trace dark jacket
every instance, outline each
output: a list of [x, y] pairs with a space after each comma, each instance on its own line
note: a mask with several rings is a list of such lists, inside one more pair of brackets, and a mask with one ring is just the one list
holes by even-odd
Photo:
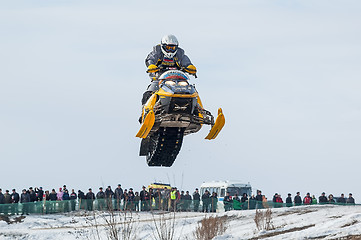
[[242, 196], [241, 199], [242, 204], [243, 203], [247, 201], [248, 201], [248, 197], [246, 196]]
[[93, 199], [94, 201], [95, 197], [95, 194], [92, 192], [88, 192], [86, 195], [86, 199]]
[[140, 193], [140, 200], [143, 201], [149, 200], [149, 194], [146, 190], [142, 190]]
[[193, 200], [195, 200], [199, 201], [200, 199], [200, 194], [196, 192], [194, 192], [193, 195]]
[[343, 197], [341, 197], [337, 199], [337, 203], [346, 203], [346, 199]]
[[353, 197], [349, 197], [346, 201], [347, 204], [355, 204], [355, 201]]
[[29, 191], [30, 202], [34, 202], [37, 201], [37, 197], [35, 191]]
[[5, 198], [3, 194], [4, 193], [0, 193], [0, 204], [4, 204], [5, 202]]
[[9, 193], [5, 193], [4, 196], [5, 203], [4, 201], [5, 204], [10, 204], [11, 202], [11, 195]]
[[286, 203], [288, 204], [292, 204], [292, 198], [290, 196], [286, 198]]
[[297, 204], [302, 204], [302, 201], [301, 196], [297, 195], [294, 197], [294, 202], [297, 206]]
[[105, 191], [105, 197], [108, 198], [112, 198], [112, 197], [114, 194], [114, 192], [110, 189], [107, 188]]
[[69, 193], [64, 192], [63, 195], [63, 200], [70, 200], [70, 198]]
[[121, 188], [116, 188], [114, 191], [114, 198], [119, 200], [123, 198], [123, 189]]
[[44, 200], [43, 199], [43, 197], [44, 191], [39, 189], [39, 190], [36, 191], [37, 200], [40, 201]]
[[319, 203], [327, 203], [328, 201], [327, 197], [325, 196], [320, 196], [319, 199]]
[[[151, 64], [153, 64], [157, 66], [174, 67], [186, 67], [192, 64], [188, 56], [186, 54], [185, 56], [185, 51], [181, 48], [178, 47], [177, 51], [173, 58], [174, 59], [167, 59], [167, 61], [164, 61], [164, 55], [161, 49], [161, 44], [154, 46], [152, 52], [150, 52], [145, 60], [145, 63], [147, 67]], [[169, 60], [173, 60], [174, 61], [169, 61]]]
[[256, 201], [258, 201], [262, 202], [263, 198], [262, 200], [262, 194], [257, 194], [255, 198]]
[[79, 190], [78, 193], [78, 198], [81, 199], [86, 199], [86, 197], [84, 193], [85, 192], [83, 192]]
[[104, 199], [105, 197], [105, 193], [101, 191], [102, 192], [98, 192], [96, 195], [96, 198], [99, 199]]
[[70, 195], [70, 200], [76, 200], [77, 198], [77, 194], [74, 192], [73, 191]]
[[27, 193], [22, 193], [20, 198], [20, 202], [23, 203], [30, 202], [30, 197], [29, 193], [25, 192]]
[[17, 192], [13, 192], [11, 195], [12, 203], [18, 203], [20, 199], [20, 197], [18, 193]]
[[49, 197], [50, 201], [56, 201], [57, 199], [57, 193], [53, 193], [53, 192], [49, 194]]

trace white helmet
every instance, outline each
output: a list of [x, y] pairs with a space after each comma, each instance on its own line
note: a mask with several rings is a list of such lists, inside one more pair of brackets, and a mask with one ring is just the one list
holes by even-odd
[[165, 35], [161, 40], [161, 49], [166, 58], [173, 58], [177, 51], [178, 47], [178, 42], [177, 38], [173, 35], [169, 34], [170, 35]]

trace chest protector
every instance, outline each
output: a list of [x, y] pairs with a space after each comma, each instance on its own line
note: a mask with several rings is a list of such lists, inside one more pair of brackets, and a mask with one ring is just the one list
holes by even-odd
[[157, 64], [156, 62], [156, 66], [173, 67], [177, 67], [179, 69], [181, 68], [179, 62], [178, 58], [176, 57], [172, 58], [168, 58], [164, 56], [163, 55], [163, 59], [158, 59]]

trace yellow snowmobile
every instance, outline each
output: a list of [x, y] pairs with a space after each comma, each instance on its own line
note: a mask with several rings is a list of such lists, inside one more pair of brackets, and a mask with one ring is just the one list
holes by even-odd
[[142, 108], [141, 127], [136, 137], [142, 138], [139, 156], [145, 156], [149, 166], [162, 166], [171, 167], [180, 150], [184, 136], [199, 131], [204, 123], [212, 126], [210, 131], [205, 139], [215, 139], [225, 124], [225, 118], [220, 107], [218, 110], [218, 115], [216, 121], [210, 112], [204, 109], [200, 98], [194, 85], [189, 84], [189, 78], [187, 74], [179, 70], [168, 70], [159, 76], [159, 90], [153, 93]]

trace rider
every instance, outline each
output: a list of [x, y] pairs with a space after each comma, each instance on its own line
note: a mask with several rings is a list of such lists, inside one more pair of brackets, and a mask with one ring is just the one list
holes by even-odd
[[142, 101], [142, 105], [144, 105], [153, 92], [157, 91], [159, 88], [159, 84], [158, 77], [164, 72], [163, 68], [173, 68], [179, 70], [184, 70], [190, 74], [195, 75], [197, 71], [195, 66], [191, 62], [187, 55], [186, 56], [183, 49], [178, 47], [178, 42], [177, 38], [173, 35], [165, 35], [161, 40], [161, 44], [154, 46], [152, 52], [148, 54], [147, 58], [145, 59], [145, 63], [148, 68], [147, 71], [152, 80], [146, 91], [143, 95]]

